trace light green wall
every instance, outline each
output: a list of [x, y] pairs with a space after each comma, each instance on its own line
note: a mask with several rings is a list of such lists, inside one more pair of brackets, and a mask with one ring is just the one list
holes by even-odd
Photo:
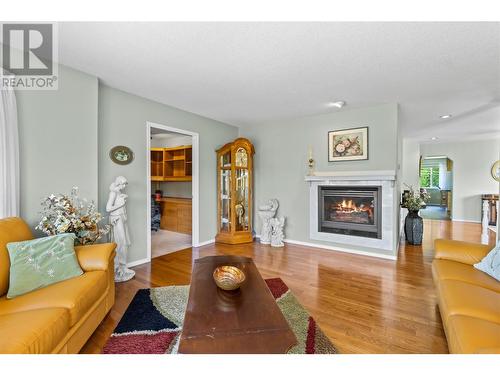
[[[238, 128], [123, 92], [101, 84], [99, 88], [99, 186], [100, 208], [103, 213], [109, 190], [109, 185], [117, 175], [124, 175], [130, 182], [126, 192], [129, 196], [128, 207], [128, 214], [132, 245], [128, 259], [129, 263], [146, 257], [146, 224], [147, 206], [150, 202], [147, 197], [146, 182], [147, 175], [146, 166], [146, 122], [148, 121], [199, 133], [200, 153], [200, 242], [213, 239], [216, 233], [216, 165], [215, 150], [222, 145], [238, 137]], [[126, 145], [135, 152], [135, 160], [130, 165], [122, 166], [113, 163], [108, 156], [109, 149], [116, 145]]]
[[27, 221], [32, 229], [39, 221], [40, 202], [44, 197], [53, 193], [70, 193], [72, 186], [79, 186], [82, 197], [97, 201], [98, 193], [98, 168], [97, 164], [98, 144], [97, 136], [98, 126], [98, 82], [96, 78], [60, 65], [59, 70], [59, 89], [52, 91], [16, 91], [17, 101], [20, 151], [21, 216]]
[[[409, 139], [405, 138], [407, 139], [403, 139], [402, 148], [403, 146], [402, 163], [402, 183], [412, 186], [417, 190], [419, 186], [419, 168], [420, 146], [418, 140]], [[402, 189], [406, 189], [408, 188], [402, 185]]]
[[428, 143], [420, 145], [420, 151], [423, 156], [445, 156], [450, 158], [453, 162], [452, 218], [456, 220], [475, 221], [479, 222], [481, 219], [481, 194], [497, 194], [499, 190], [499, 183], [492, 178], [491, 173], [491, 168], [494, 162], [500, 158], [500, 138], [478, 141], [439, 143]]
[[[255, 187], [255, 208], [272, 198], [277, 198], [280, 203], [278, 215], [286, 217], [285, 237], [289, 239], [300, 241], [315, 242], [309, 239], [309, 186], [305, 181], [308, 146], [312, 146], [317, 171], [378, 170], [397, 170], [398, 146], [397, 121], [398, 110], [396, 104], [385, 104], [361, 109], [344, 110], [334, 113], [317, 116], [306, 117], [285, 121], [263, 124], [257, 127], [242, 128], [240, 134], [253, 142], [256, 150], [254, 165]], [[330, 130], [369, 126], [369, 160], [360, 161], [328, 162], [327, 153], [327, 135]], [[255, 218], [255, 227], [258, 234], [260, 231], [260, 222]]]
[[163, 196], [169, 197], [188, 198], [192, 198], [192, 182], [185, 182], [179, 181], [177, 182], [154, 182], [152, 185], [152, 191], [156, 190], [157, 186], [159, 186], [159, 189], [163, 191]]

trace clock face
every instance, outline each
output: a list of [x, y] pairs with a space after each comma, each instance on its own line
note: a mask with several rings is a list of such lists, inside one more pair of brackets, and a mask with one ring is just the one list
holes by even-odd
[[116, 146], [111, 149], [109, 154], [111, 159], [116, 163], [121, 165], [125, 165], [131, 163], [133, 159], [134, 155], [131, 149], [125, 146]]
[[491, 172], [492, 176], [496, 181], [500, 181], [500, 160], [496, 162], [495, 162], [492, 167]]

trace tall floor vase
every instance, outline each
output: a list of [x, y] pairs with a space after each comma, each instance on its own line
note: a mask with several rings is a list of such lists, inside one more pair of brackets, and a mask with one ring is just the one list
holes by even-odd
[[407, 242], [412, 245], [421, 245], [423, 236], [423, 219], [419, 216], [418, 211], [409, 211], [405, 219], [405, 224], [404, 229]]

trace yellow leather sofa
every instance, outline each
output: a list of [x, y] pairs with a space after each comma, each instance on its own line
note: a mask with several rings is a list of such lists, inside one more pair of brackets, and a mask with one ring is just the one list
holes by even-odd
[[113, 262], [116, 245], [111, 243], [74, 247], [80, 265], [84, 272], [81, 276], [57, 283], [12, 299], [6, 299], [8, 288], [10, 263], [6, 243], [28, 240], [33, 238], [31, 231], [22, 219], [13, 217], [0, 220], [0, 353], [78, 353], [114, 304], [115, 289], [114, 284], [114, 269]]
[[443, 240], [435, 240], [435, 258], [432, 265], [433, 276], [438, 298], [439, 307], [447, 339], [450, 353], [462, 354], [469, 353], [500, 353], [500, 282], [473, 267], [473, 264], [478, 263], [491, 250], [491, 246], [482, 245], [459, 241]]

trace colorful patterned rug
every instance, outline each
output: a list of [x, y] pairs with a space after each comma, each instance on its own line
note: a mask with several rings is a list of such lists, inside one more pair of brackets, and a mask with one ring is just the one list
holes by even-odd
[[[139, 290], [102, 351], [106, 354], [176, 354], [177, 350], [189, 293], [189, 286], [171, 286]], [[302, 306], [280, 278], [266, 279], [267, 284], [283, 314], [297, 338], [298, 344], [289, 350], [288, 354], [335, 354], [337, 350], [317, 325], [315, 321]]]

